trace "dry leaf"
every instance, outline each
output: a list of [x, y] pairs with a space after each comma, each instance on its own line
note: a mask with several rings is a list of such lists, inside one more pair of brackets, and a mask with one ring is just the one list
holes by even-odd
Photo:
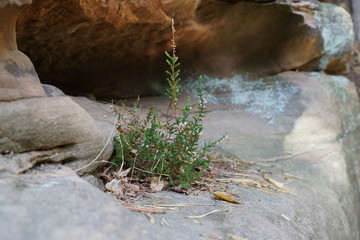
[[130, 168], [126, 169], [127, 170], [117, 172], [116, 175], [118, 177], [126, 177], [130, 171], [132, 169]]
[[218, 234], [213, 233], [210, 233], [206, 234], [201, 234], [202, 237], [204, 237], [216, 239], [223, 239], [223, 237], [216, 235]]
[[196, 216], [188, 216], [189, 219], [197, 219], [205, 217], [209, 215], [220, 211], [221, 210], [214, 210], [210, 212], [202, 215]]
[[242, 238], [235, 235], [229, 234], [227, 234], [227, 237], [231, 240], [247, 240], [244, 238]]
[[129, 183], [125, 184], [125, 187], [129, 190], [135, 192], [139, 192], [140, 190], [140, 189], [139, 185], [135, 184], [134, 184]]
[[114, 179], [107, 183], [106, 182], [105, 188], [109, 191], [120, 196], [124, 196], [124, 185], [122, 181], [120, 180]]
[[228, 202], [239, 204], [239, 202], [233, 199], [226, 194], [224, 193], [219, 192], [217, 193], [213, 193], [214, 197], [215, 195], [216, 197]]
[[153, 192], [158, 192], [162, 191], [162, 188], [163, 190], [165, 183], [164, 185], [164, 181], [159, 181], [159, 178], [155, 177], [157, 178], [152, 178], [151, 180], [150, 187]]

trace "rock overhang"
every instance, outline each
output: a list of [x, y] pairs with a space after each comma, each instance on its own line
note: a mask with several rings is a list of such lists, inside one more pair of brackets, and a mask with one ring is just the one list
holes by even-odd
[[[234, 74], [252, 73], [256, 75], [269, 75], [292, 69], [313, 70], [324, 70], [334, 73], [346, 72], [351, 51], [352, 39], [346, 39], [346, 47], [325, 57], [328, 52], [328, 39], [324, 39], [322, 28], [326, 19], [321, 17], [323, 11], [338, 8], [333, 5], [325, 5], [315, 1], [296, 4], [285, 3], [267, 4], [239, 1], [235, 2], [223, 1], [149, 1], [136, 2], [132, 1], [109, 1], [105, 2], [91, 1], [63, 1], [35, 0], [32, 5], [25, 8], [19, 20], [17, 33], [19, 48], [31, 58], [43, 83], [54, 84], [66, 92], [73, 94], [85, 94], [90, 93], [100, 97], [126, 97], [158, 94], [166, 83], [164, 79], [164, 51], [170, 49], [171, 29], [171, 18], [175, 19], [177, 32], [176, 37], [178, 52], [184, 71], [190, 73], [201, 73], [219, 77]], [[345, 27], [351, 28], [351, 16], [342, 12], [339, 30]]]

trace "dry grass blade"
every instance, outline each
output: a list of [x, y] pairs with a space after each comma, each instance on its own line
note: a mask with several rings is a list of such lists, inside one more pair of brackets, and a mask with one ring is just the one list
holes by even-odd
[[163, 217], [161, 223], [161, 225], [166, 226], [164, 225], [169, 226], [170, 226], [166, 219], [164, 218], [166, 217]]
[[157, 210], [153, 208], [147, 208], [142, 206], [138, 206], [126, 203], [127, 204], [123, 204], [123, 206], [124, 206], [130, 210], [141, 212], [154, 213], [162, 214], [166, 212], [163, 210]]
[[247, 240], [244, 238], [242, 238], [235, 235], [229, 234], [227, 234], [227, 237], [231, 240]]
[[165, 207], [153, 205], [144, 205], [144, 207], [148, 207], [156, 209], [170, 210], [175, 211], [177, 211], [180, 210], [176, 207]]
[[298, 176], [287, 173], [284, 173], [286, 176], [294, 178], [299, 180], [303, 180], [304, 182], [305, 178]]
[[207, 216], [214, 213], [219, 212], [221, 211], [219, 210], [214, 210], [210, 212], [202, 215], [196, 216], [188, 216], [189, 219], [199, 219]]
[[202, 223], [194, 219], [192, 219], [192, 222], [199, 224], [203, 224]]
[[213, 233], [209, 233], [207, 234], [202, 234], [199, 236], [215, 239], [223, 239], [223, 237], [216, 235], [218, 234]]
[[284, 184], [284, 183], [279, 182], [274, 180], [274, 179], [269, 178], [266, 174], [263, 174], [263, 178], [267, 181], [272, 184], [273, 188], [274, 186], [276, 191], [277, 189], [277, 192], [288, 193], [292, 194], [296, 196], [297, 196], [297, 193], [294, 191], [290, 189], [285, 187]]
[[155, 219], [151, 213], [146, 213], [148, 214], [144, 214], [149, 218], [149, 220], [151, 224], [155, 224]]
[[162, 204], [160, 205], [154, 205], [152, 206], [161, 207], [191, 207], [195, 205], [191, 204]]
[[278, 182], [269, 178], [265, 176], [267, 178], [264, 178], [266, 181], [260, 179], [256, 177], [253, 177], [253, 179], [247, 178], [231, 178], [209, 179], [204, 179], [205, 181], [217, 183], [235, 183], [245, 188], [250, 189], [253, 187], [257, 188], [256, 189], [268, 194], [275, 195], [275, 193], [279, 193], [280, 192], [285, 193], [289, 193], [294, 195], [297, 196], [296, 192], [283, 186], [283, 183]]
[[282, 189], [284, 188], [284, 183], [282, 183], [270, 178], [265, 174], [263, 174], [263, 178], [270, 183], [271, 183], [277, 187], [277, 188]]

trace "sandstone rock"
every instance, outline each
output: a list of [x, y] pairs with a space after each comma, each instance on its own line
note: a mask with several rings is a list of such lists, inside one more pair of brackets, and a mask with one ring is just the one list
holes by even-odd
[[[347, 63], [352, 37], [350, 16], [333, 5], [324, 5], [316, 1], [287, 4], [277, 3], [268, 5], [243, 1], [147, 1], [69, 1], [35, 0], [32, 5], [26, 8], [22, 14], [18, 24], [18, 37], [20, 49], [31, 57], [43, 82], [56, 85], [67, 93], [86, 94], [90, 92], [96, 96], [117, 97], [125, 97], [158, 93], [166, 82], [163, 77], [165, 68], [163, 51], [170, 49], [171, 29], [170, 31], [171, 17], [175, 18], [177, 32], [176, 37], [178, 52], [184, 68], [188, 71], [217, 76], [227, 76], [235, 73], [272, 74], [287, 70], [299, 68], [307, 70], [325, 70], [331, 73], [343, 73], [347, 68]], [[328, 32], [337, 35], [335, 39], [329, 38]]]
[[[103, 135], [104, 133], [104, 138], [107, 138], [106, 139], [110, 137], [112, 139], [116, 131], [112, 132], [114, 125], [114, 123], [117, 123], [117, 119], [115, 114], [113, 110], [112, 109], [111, 104], [106, 104], [98, 102], [92, 101], [84, 97], [72, 97], [72, 100], [81, 106], [95, 121], [99, 130], [100, 128]], [[111, 131], [113, 135], [110, 136], [110, 135]]]
[[[45, 95], [33, 65], [29, 59], [21, 52], [17, 50], [15, 30], [15, 26], [20, 7], [10, 5], [2, 8], [0, 4], [0, 101], [9, 101], [23, 98], [34, 97], [41, 97]], [[10, 1], [10, 3], [19, 3], [22, 1]]]
[[[284, 183], [286, 188], [293, 190], [295, 194], [278, 193], [272, 195], [253, 189], [246, 189], [230, 183], [229, 190], [233, 190], [240, 198], [240, 204], [232, 204], [214, 199], [210, 193], [187, 196], [172, 192], [163, 192], [151, 195], [133, 204], [141, 205], [161, 199], [162, 204], [190, 204], [175, 211], [170, 209], [164, 214], [153, 214], [154, 225], [141, 213], [129, 212], [105, 194], [76, 176], [68, 168], [52, 170], [43, 167], [29, 172], [27, 176], [12, 175], [0, 166], [0, 231], [3, 240], [41, 239], [87, 239], [91, 240], [104, 239], [170, 239], [202, 239], [206, 236], [217, 236], [227, 240], [229, 234], [248, 239], [272, 239], [276, 240], [323, 239], [336, 240], [341, 239], [358, 240], [359, 236], [360, 191], [359, 187], [360, 173], [359, 147], [360, 125], [360, 106], [358, 97], [353, 83], [343, 77], [331, 76], [321, 73], [305, 73], [287, 72], [264, 80], [266, 87], [261, 84], [245, 89], [235, 88], [231, 85], [242, 81], [225, 81], [222, 86], [212, 85], [217, 90], [229, 83], [227, 90], [228, 101], [239, 95], [252, 95], [252, 101], [245, 106], [229, 102], [229, 104], [209, 104], [209, 112], [204, 122], [205, 126], [204, 140], [215, 139], [227, 131], [229, 139], [220, 146], [224, 151], [241, 158], [273, 166], [269, 167], [254, 165], [254, 171], [258, 168]], [[166, 112], [168, 102], [163, 98], [146, 99], [145, 107], [151, 101]], [[270, 124], [264, 111], [258, 110], [273, 109], [274, 122]], [[201, 216], [214, 210], [220, 211], [194, 221], [187, 216]], [[211, 93], [214, 97], [224, 97], [224, 92], [215, 91]], [[84, 99], [79, 99], [91, 108], [96, 106]], [[258, 105], [261, 98], [267, 98], [267, 104]], [[288, 89], [299, 89], [288, 96]], [[278, 104], [285, 106], [278, 111]], [[277, 85], [279, 81], [287, 85]], [[212, 100], [208, 92], [208, 101]]]
[[[36, 98], [26, 99], [8, 102], [0, 102], [0, 153], [0, 161], [6, 161], [14, 172], [22, 172], [27, 170], [40, 163], [46, 162], [63, 163], [75, 169], [84, 166], [93, 160], [101, 151], [105, 145], [106, 139], [96, 126], [94, 121], [85, 110], [71, 100], [70, 97], [54, 97], [50, 98]], [[111, 144], [106, 147], [104, 152], [98, 160], [107, 160], [110, 156], [112, 152]], [[79, 173], [90, 172], [100, 165], [94, 164], [84, 169]]]
[[[280, 229], [279, 233], [269, 232], [264, 236], [260, 234], [253, 239], [262, 239], [266, 238], [277, 239], [359, 239], [360, 220], [360, 193], [359, 182], [360, 178], [359, 143], [354, 139], [359, 139], [360, 133], [360, 110], [359, 99], [354, 84], [344, 77], [334, 76], [318, 73], [303, 73], [287, 72], [278, 75], [271, 79], [266, 79], [267, 84], [275, 80], [289, 83], [300, 90], [290, 98], [286, 97], [288, 88], [277, 88], [275, 92], [270, 92], [272, 100], [261, 106], [257, 105], [255, 100], [246, 106], [232, 107], [235, 111], [225, 115], [224, 109], [220, 114], [215, 111], [210, 113], [207, 118], [205, 128], [210, 130], [207, 134], [219, 136], [222, 132], [227, 131], [229, 136], [229, 144], [223, 144], [222, 148], [230, 153], [249, 160], [264, 159], [268, 162], [259, 162], [273, 165], [272, 171], [277, 168], [282, 173], [287, 167], [292, 174], [303, 177], [304, 181], [294, 181], [293, 189], [300, 195], [294, 199], [285, 197], [291, 206], [285, 207], [281, 204], [277, 206], [273, 205], [272, 210], [261, 207], [260, 211], [268, 213], [265, 221], [274, 224], [270, 229]], [[252, 217], [239, 213], [246, 223], [241, 225], [246, 233], [243, 237], [251, 236], [252, 229], [256, 229], [259, 225]], [[270, 124], [266, 114], [259, 114], [259, 109], [273, 109], [274, 124]], [[260, 99], [266, 97], [269, 92], [256, 90], [256, 87], [251, 94]], [[246, 94], [243, 90], [229, 86], [228, 89], [234, 89], [227, 96]], [[286, 225], [283, 220], [270, 218], [282, 214], [291, 218]], [[278, 105], [286, 99], [286, 107], [281, 111], [277, 111]], [[289, 230], [290, 225], [295, 226], [299, 230]], [[303, 204], [301, 210], [297, 208]]]
[[349, 66], [348, 62], [350, 61], [354, 40], [354, 35], [351, 15], [342, 8], [329, 4], [320, 4], [320, 11], [315, 12], [314, 16], [317, 22], [317, 26], [320, 31], [323, 42], [323, 50], [319, 52], [319, 56], [308, 63], [301, 69], [323, 70], [328, 73], [333, 74], [345, 73], [349, 71]]
[[66, 96], [61, 90], [54, 86], [46, 84], [42, 84], [43, 90], [44, 90], [47, 97]]

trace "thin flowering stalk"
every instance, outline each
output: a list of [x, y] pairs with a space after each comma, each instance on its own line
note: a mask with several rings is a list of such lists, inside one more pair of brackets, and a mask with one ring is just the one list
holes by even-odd
[[175, 29], [174, 24], [174, 20], [172, 17], [172, 37], [171, 41], [172, 53], [173, 58], [176, 58], [176, 54], [175, 56], [176, 50], [175, 35], [176, 30]]
[[165, 52], [165, 53], [167, 57], [166, 61], [167, 63], [170, 67], [170, 71], [166, 71], [166, 72], [169, 76], [167, 79], [170, 88], [166, 91], [166, 95], [169, 97], [170, 101], [167, 113], [168, 116], [169, 111], [172, 110], [174, 115], [174, 118], [176, 118], [176, 113], [178, 110], [178, 96], [180, 96], [179, 91], [180, 87], [178, 84], [181, 79], [179, 76], [180, 72], [181, 71], [176, 69], [180, 66], [180, 63], [178, 63], [178, 58], [176, 55], [175, 31], [176, 32], [174, 25], [174, 19], [172, 19], [172, 36], [171, 43], [172, 51], [172, 55], [171, 55], [167, 52]]

